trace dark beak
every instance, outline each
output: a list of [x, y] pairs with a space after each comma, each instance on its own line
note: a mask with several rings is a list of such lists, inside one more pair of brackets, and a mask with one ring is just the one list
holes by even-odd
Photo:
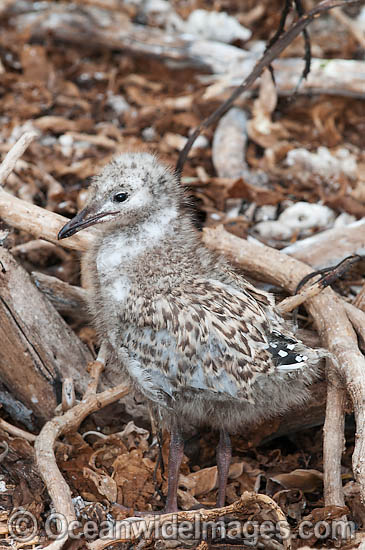
[[113, 212], [100, 213], [93, 216], [89, 216], [89, 210], [90, 209], [86, 208], [81, 211], [73, 218], [67, 223], [63, 227], [58, 234], [58, 240], [70, 237], [79, 231], [85, 228], [96, 224], [106, 216], [116, 214]]

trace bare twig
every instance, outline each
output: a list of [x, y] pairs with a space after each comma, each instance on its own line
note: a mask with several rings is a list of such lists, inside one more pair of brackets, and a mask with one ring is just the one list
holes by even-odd
[[32, 443], [35, 441], [37, 436], [31, 433], [12, 425], [4, 420], [5, 419], [0, 418], [0, 428], [2, 429], [11, 435], [22, 438]]
[[[278, 39], [282, 34], [284, 32], [286, 20], [290, 10], [292, 4], [292, 0], [285, 0], [278, 29], [274, 35], [270, 40], [266, 48], [267, 51]], [[302, 80], [306, 78], [310, 71], [311, 59], [311, 47], [310, 40], [307, 29], [303, 29], [303, 34], [305, 45], [305, 55], [304, 57], [305, 63], [302, 74], [298, 83], [298, 88]], [[304, 16], [304, 11], [300, 0], [294, 0], [297, 12], [299, 16]], [[274, 72], [271, 66], [269, 68], [272, 75], [274, 81], [275, 81]]]
[[319, 294], [325, 287], [319, 282], [317, 282], [312, 285], [306, 288], [302, 289], [299, 293], [284, 299], [277, 306], [277, 308], [282, 314], [290, 312], [297, 308], [307, 300]]
[[[3, 221], [16, 228], [25, 231], [38, 238], [57, 243], [57, 236], [58, 232], [68, 220], [64, 217], [30, 203], [22, 200], [0, 189], [0, 216]], [[60, 243], [67, 248], [77, 250], [84, 250], [89, 246], [93, 239], [91, 229], [85, 229], [81, 238], [79, 233]]]
[[347, 29], [352, 35], [359, 44], [361, 48], [365, 49], [365, 34], [356, 21], [347, 16], [341, 9], [342, 8], [338, 8], [333, 10], [331, 15], [335, 19]]
[[0, 166], [0, 186], [5, 184], [6, 181], [11, 172], [14, 170], [16, 163], [23, 154], [30, 144], [37, 137], [38, 137], [36, 132], [25, 132], [21, 137], [16, 143], [10, 150], [3, 161]]
[[[70, 489], [59, 470], [55, 459], [54, 448], [57, 438], [70, 431], [75, 431], [86, 416], [103, 407], [118, 400], [129, 392], [129, 388], [124, 383], [98, 394], [96, 390], [100, 374], [104, 367], [105, 361], [105, 351], [103, 345], [98, 359], [90, 364], [91, 379], [82, 401], [67, 411], [64, 415], [55, 417], [45, 424], [35, 442], [36, 460], [40, 474], [46, 486], [56, 511], [64, 516], [67, 525], [76, 518], [71, 496]], [[66, 543], [66, 537], [62, 543]]]
[[327, 390], [326, 413], [324, 428], [323, 459], [324, 466], [324, 495], [326, 505], [345, 506], [344, 496], [342, 488], [341, 467], [341, 460], [345, 445], [344, 432], [346, 392], [343, 385], [339, 385], [338, 378], [328, 369], [327, 376]]
[[[291, 311], [296, 308], [309, 298], [317, 295], [325, 288], [335, 282], [339, 278], [354, 264], [362, 260], [364, 258], [359, 255], [353, 255], [344, 259], [335, 266], [318, 270], [305, 276], [299, 283], [295, 291], [295, 295], [284, 300], [279, 304], [278, 308], [281, 313], [285, 313]], [[311, 286], [305, 289], [301, 288], [310, 280], [320, 274], [320, 278]]]
[[[304, 56], [304, 60], [305, 64], [304, 65], [303, 72], [296, 88], [298, 89], [302, 81], [307, 78], [308, 74], [310, 73], [312, 56], [311, 53], [311, 44], [309, 34], [307, 29], [304, 29], [302, 33], [303, 34], [305, 50]], [[299, 16], [304, 16], [304, 11], [301, 0], [294, 0], [295, 2], [297, 12]]]

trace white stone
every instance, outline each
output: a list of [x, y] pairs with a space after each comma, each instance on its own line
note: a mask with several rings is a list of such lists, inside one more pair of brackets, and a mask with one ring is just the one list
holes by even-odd
[[357, 164], [355, 156], [350, 153], [347, 149], [341, 148], [333, 152], [326, 147], [318, 147], [316, 154], [302, 148], [293, 149], [287, 153], [286, 162], [287, 166], [295, 166], [296, 169], [317, 174], [325, 179], [337, 177], [342, 173], [353, 179], [357, 177]]
[[269, 220], [260, 222], [254, 226], [253, 231], [256, 235], [265, 240], [273, 239], [279, 241], [288, 240], [292, 237], [293, 231], [286, 225], [278, 221], [271, 221]]
[[250, 39], [252, 32], [240, 24], [235, 17], [229, 15], [225, 12], [208, 11], [201, 9], [197, 9], [192, 12], [185, 23], [184, 28], [185, 32], [197, 36], [201, 39], [211, 40], [226, 43], [230, 43], [237, 39], [245, 41]]
[[279, 217], [278, 221], [294, 231], [299, 231], [307, 229], [312, 229], [314, 228], [323, 229], [333, 225], [335, 218], [335, 212], [326, 206], [317, 204], [316, 204], [299, 201], [286, 209]]

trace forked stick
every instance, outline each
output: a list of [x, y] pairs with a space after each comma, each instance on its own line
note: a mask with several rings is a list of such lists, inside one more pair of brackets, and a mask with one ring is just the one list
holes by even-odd
[[3, 186], [5, 184], [8, 177], [15, 167], [16, 163], [23, 154], [30, 144], [37, 136], [37, 132], [25, 132], [15, 144], [9, 151], [0, 166], [0, 186]]
[[[104, 367], [106, 359], [104, 346], [101, 346], [97, 360], [89, 364], [90, 376], [90, 381], [82, 401], [61, 416], [56, 416], [44, 425], [35, 442], [36, 462], [41, 476], [46, 486], [56, 512], [62, 514], [67, 526], [76, 519], [70, 489], [57, 466], [54, 451], [56, 440], [66, 433], [76, 431], [81, 422], [90, 414], [123, 397], [129, 393], [129, 387], [122, 384], [98, 394], [96, 391], [100, 375]], [[48, 546], [49, 550], [54, 550], [61, 547], [59, 540]], [[62, 540], [63, 544], [67, 541], [67, 535]]]

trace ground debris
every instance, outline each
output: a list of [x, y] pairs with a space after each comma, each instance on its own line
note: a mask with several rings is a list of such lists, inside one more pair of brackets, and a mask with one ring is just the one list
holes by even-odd
[[[117, 2], [113, 0], [78, 0], [74, 2], [10, 2], [0, 8], [0, 153], [3, 158], [13, 143], [26, 131], [34, 131], [38, 136], [8, 178], [6, 188], [12, 195], [70, 218], [86, 203], [88, 179], [118, 152], [149, 149], [171, 164], [175, 164], [191, 130], [210, 114], [252, 67], [267, 40], [278, 27], [282, 2], [247, 0], [244, 7], [234, 0], [182, 2]], [[199, 228], [223, 225], [228, 232], [276, 247], [306, 250], [325, 230], [342, 230], [365, 216], [364, 72], [360, 62], [364, 53], [351, 28], [328, 16], [317, 20], [312, 27], [313, 68], [306, 82], [294, 93], [301, 71], [302, 42], [296, 39], [273, 65], [275, 83], [269, 70], [263, 74], [255, 91], [245, 95], [220, 121], [197, 140], [185, 166], [182, 182], [189, 190]], [[78, 433], [67, 434], [55, 447], [57, 462], [71, 490], [82, 529], [86, 523], [123, 519], [137, 511], [163, 510], [166, 491], [167, 433], [160, 448], [141, 397], [130, 397], [85, 419]], [[246, 490], [269, 494], [285, 513], [297, 538], [292, 547], [333, 545], [336, 538], [319, 530], [300, 540], [301, 522], [330, 522], [346, 515], [358, 531], [365, 528], [358, 487], [350, 468], [355, 435], [352, 417], [348, 415], [346, 450], [341, 461], [346, 507], [324, 506], [323, 487], [322, 427], [325, 391], [320, 386], [310, 418], [290, 418], [287, 425], [276, 419], [234, 438], [226, 502], [235, 503]], [[75, 253], [8, 227], [0, 220], [1, 239], [46, 295], [56, 291], [50, 300], [88, 348], [87, 356], [95, 355], [96, 337], [74, 288], [81, 285]], [[25, 545], [11, 548], [26, 548], [50, 542], [45, 526], [51, 503], [35, 467], [33, 446], [27, 440], [0, 431], [0, 437], [7, 447], [0, 460], [0, 546], [9, 547], [12, 536], [10, 516], [21, 509], [36, 519], [38, 529]], [[199, 503], [214, 506], [218, 481], [214, 455], [217, 434], [189, 432], [179, 485], [179, 506], [186, 511]], [[351, 303], [364, 287], [363, 263], [350, 270], [334, 288]], [[0, 386], [1, 416], [10, 423], [32, 429], [38, 424], [22, 425]], [[265, 514], [254, 507], [244, 519], [265, 521]], [[345, 256], [335, 257], [338, 232], [331, 246], [333, 265]], [[363, 25], [363, 16], [349, 10], [347, 17]], [[299, 312], [300, 322], [307, 328], [311, 322], [303, 309]], [[129, 50], [124, 42], [130, 28], [134, 35]], [[64, 302], [58, 293], [54, 278], [61, 279]], [[95, 30], [97, 41], [84, 34], [89, 27]], [[217, 32], [230, 20], [229, 34]], [[152, 51], [138, 43], [144, 35]], [[208, 548], [223, 548], [213, 542]], [[79, 25], [79, 35], [71, 26]], [[69, 548], [80, 548], [74, 541]]]

